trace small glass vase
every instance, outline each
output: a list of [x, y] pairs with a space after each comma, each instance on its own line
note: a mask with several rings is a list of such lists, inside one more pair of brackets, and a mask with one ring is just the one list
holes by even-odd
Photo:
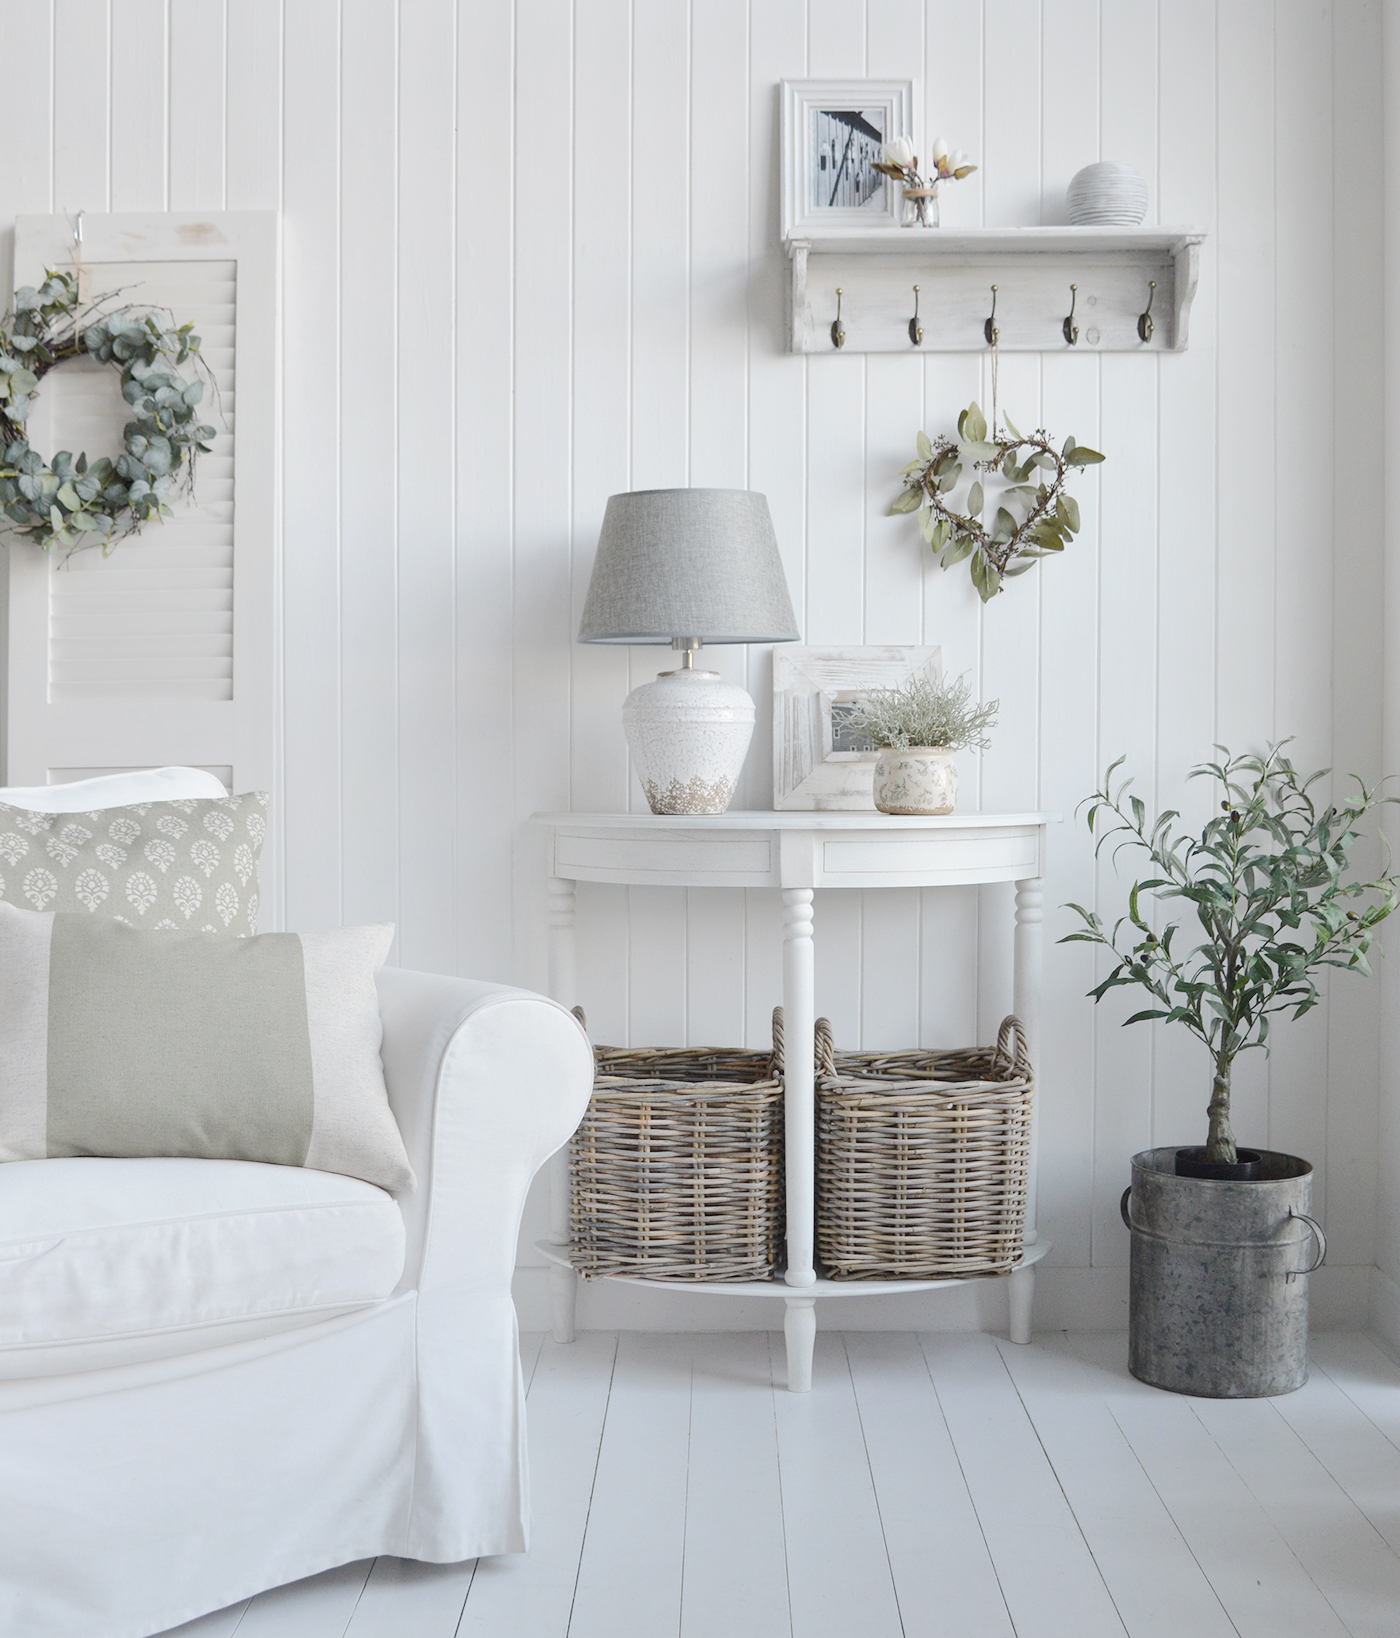
[[940, 224], [938, 193], [937, 184], [928, 185], [916, 176], [912, 184], [903, 189], [902, 226], [908, 228], [937, 228]]

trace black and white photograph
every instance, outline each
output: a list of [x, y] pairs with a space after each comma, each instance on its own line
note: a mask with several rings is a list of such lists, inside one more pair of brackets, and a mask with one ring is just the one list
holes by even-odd
[[901, 190], [877, 169], [887, 143], [897, 138], [913, 141], [913, 81], [853, 78], [782, 81], [782, 230], [784, 237], [817, 233], [847, 234], [900, 225]]
[[816, 109], [812, 111], [811, 205], [815, 210], [848, 207], [883, 209], [886, 179], [874, 166], [882, 158], [887, 110], [876, 107], [865, 109]]

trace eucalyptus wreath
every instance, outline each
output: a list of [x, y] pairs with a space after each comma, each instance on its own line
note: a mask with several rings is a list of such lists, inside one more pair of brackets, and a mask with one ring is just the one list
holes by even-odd
[[[891, 513], [917, 512], [924, 536], [944, 569], [970, 557], [970, 576], [984, 603], [1000, 591], [1004, 580], [1028, 571], [1039, 558], [1062, 550], [1080, 529], [1079, 507], [1065, 487], [1071, 471], [1103, 462], [1105, 456], [1068, 438], [1058, 452], [1043, 428], [1025, 437], [1007, 417], [1005, 433], [989, 427], [976, 402], [959, 416], [957, 441], [945, 435], [931, 441], [921, 430], [918, 435], [918, 458], [903, 469], [904, 489], [891, 506]], [[955, 511], [948, 502], [966, 467], [974, 473], [963, 512]], [[987, 480], [999, 475], [1008, 485], [994, 497], [995, 512], [990, 527], [982, 520], [988, 507]]]
[[[170, 495], [192, 484], [197, 455], [209, 451], [216, 429], [200, 422], [196, 411], [203, 395], [204, 381], [185, 377], [179, 368], [199, 356], [201, 342], [190, 323], [179, 326], [162, 311], [128, 306], [104, 314], [97, 311], [112, 295], [82, 304], [73, 274], [50, 271], [41, 286], [18, 289], [13, 310], [0, 324], [0, 500], [8, 529], [43, 548], [101, 545], [105, 554], [114, 541], [154, 517], [171, 515]], [[26, 426], [41, 379], [55, 366], [84, 355], [118, 371], [122, 396], [135, 413], [124, 429], [124, 451], [114, 459], [104, 455], [89, 463], [86, 453], [58, 452], [49, 460], [30, 446]]]

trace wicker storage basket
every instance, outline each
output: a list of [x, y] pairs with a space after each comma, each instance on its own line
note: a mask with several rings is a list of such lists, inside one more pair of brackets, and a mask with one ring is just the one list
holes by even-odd
[[784, 1236], [782, 1026], [780, 1008], [773, 1015], [773, 1053], [717, 1049], [595, 1049], [597, 1072], [592, 1099], [570, 1146], [572, 1265], [583, 1278], [622, 1274], [657, 1278], [735, 1281], [769, 1277], [779, 1263]]
[[829, 1023], [818, 1021], [816, 1232], [818, 1256], [832, 1280], [934, 1278], [1008, 1271], [1021, 1259], [1029, 1168], [1034, 1078], [1020, 1022], [1009, 1016], [1001, 1026], [996, 1048], [887, 1054], [834, 1053]]

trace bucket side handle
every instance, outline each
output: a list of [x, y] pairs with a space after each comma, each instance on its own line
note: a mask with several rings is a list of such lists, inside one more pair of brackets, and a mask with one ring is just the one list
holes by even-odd
[[1120, 1214], [1126, 1227], [1131, 1231], [1134, 1226], [1132, 1222], [1129, 1210], [1129, 1202], [1132, 1191], [1131, 1184], [1124, 1191], [1120, 1200]]
[[1311, 1232], [1317, 1251], [1315, 1261], [1306, 1269], [1290, 1271], [1286, 1277], [1287, 1283], [1291, 1283], [1300, 1275], [1310, 1274], [1320, 1268], [1325, 1260], [1327, 1248], [1326, 1236], [1321, 1226], [1313, 1217], [1290, 1208], [1289, 1216], [1306, 1224]]

